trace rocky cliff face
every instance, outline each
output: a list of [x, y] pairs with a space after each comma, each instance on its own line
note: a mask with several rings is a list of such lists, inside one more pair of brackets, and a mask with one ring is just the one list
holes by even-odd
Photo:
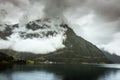
[[[48, 46], [43, 44], [35, 44], [37, 47], [37, 45], [39, 45], [37, 49], [39, 49], [36, 54], [34, 54], [34, 53], [36, 49], [33, 49], [29, 51], [29, 48], [26, 52], [25, 49], [27, 47], [23, 47], [27, 44], [22, 45], [24, 50], [23, 51], [12, 47], [13, 48], [9, 47], [13, 45], [11, 45], [8, 47], [1, 48], [1, 51], [4, 52], [9, 55], [16, 56], [17, 58], [26, 59], [30, 59], [34, 60], [38, 62], [43, 62], [47, 61], [69, 63], [108, 63], [110, 62], [104, 55], [101, 50], [100, 50], [94, 45], [80, 37], [75, 34], [74, 32], [67, 24], [63, 23], [54, 22], [49, 19], [46, 19], [42, 20], [38, 20], [29, 22], [25, 27], [19, 27], [18, 24], [12, 26], [8, 25], [4, 25], [6, 26], [0, 31], [0, 36], [1, 40], [7, 41], [11, 40], [11, 37], [14, 37], [19, 39], [21, 41], [31, 39], [38, 39], [38, 41], [41, 41], [41, 39], [49, 39], [55, 37], [59, 35], [61, 40], [59, 41], [58, 39], [58, 43], [54, 43], [56, 42], [54, 38], [52, 41], [53, 46], [54, 44], [55, 50], [54, 49], [51, 51], [48, 50], [47, 53], [42, 50], [42, 49], [46, 48], [45, 51], [49, 45], [49, 43], [48, 42]], [[40, 51], [39, 50], [41, 50], [43, 51], [43, 53]], [[17, 35], [17, 37], [15, 36], [12, 35]], [[34, 43], [32, 43], [33, 45], [34, 45]], [[16, 40], [15, 42], [17, 42]], [[20, 43], [19, 41], [18, 43]], [[28, 43], [27, 45], [29, 45]], [[59, 46], [60, 45], [62, 46]], [[44, 47], [41, 47], [42, 46]], [[46, 54], [43, 54], [44, 53]]]

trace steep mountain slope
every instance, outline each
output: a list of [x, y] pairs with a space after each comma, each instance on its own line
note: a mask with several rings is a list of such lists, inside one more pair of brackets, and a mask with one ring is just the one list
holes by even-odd
[[[110, 62], [98, 48], [94, 45], [80, 37], [76, 35], [70, 27], [68, 27], [68, 25], [59, 21], [55, 21], [55, 22], [49, 19], [43, 19], [45, 20], [40, 20], [32, 21], [27, 24], [23, 27], [19, 27], [18, 24], [11, 26], [9, 26], [7, 25], [4, 30], [3, 28], [0, 32], [0, 37], [2, 41], [3, 42], [7, 41], [8, 45], [2, 48], [1, 46], [1, 51], [6, 53], [6, 54], [14, 56], [21, 59], [31, 59], [37, 62], [46, 62], [50, 61], [54, 62], [73, 63], [108, 63]], [[0, 43], [3, 45], [5, 45], [6, 44]], [[13, 42], [15, 43], [10, 43], [8, 42]], [[47, 45], [46, 43], [47, 41]]]
[[99, 63], [106, 62], [110, 62], [98, 48], [92, 44], [88, 42], [82, 38], [76, 35], [71, 28], [70, 28], [65, 24], [61, 26], [67, 27], [68, 30], [67, 30], [65, 34], [67, 35], [67, 37], [63, 44], [66, 46], [65, 48], [61, 49], [51, 53], [52, 54], [43, 55], [36, 60], [40, 61], [38, 60], [42, 61], [43, 58], [43, 62], [45, 60], [54, 61], [61, 62], [76, 63], [82, 62], [83, 63]]

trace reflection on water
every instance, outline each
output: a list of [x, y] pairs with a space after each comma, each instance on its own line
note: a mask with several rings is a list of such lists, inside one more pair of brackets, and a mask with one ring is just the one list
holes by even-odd
[[62, 80], [61, 77], [58, 76], [52, 73], [47, 72], [43, 71], [32, 71], [30, 72], [15, 72], [11, 74], [0, 74], [0, 80]]
[[115, 70], [117, 71], [112, 70], [114, 71], [110, 71], [106, 72], [107, 73], [98, 79], [100, 80], [120, 80], [120, 70]]
[[[100, 66], [102, 65], [93, 65], [83, 64], [85, 65], [79, 64], [80, 65], [74, 64], [76, 65], [68, 64], [70, 65], [66, 64], [61, 64], [49, 65], [45, 64], [47, 65], [15, 65], [11, 67], [3, 67], [7, 69], [2, 70], [0, 68], [0, 80], [120, 80], [120, 71], [118, 67], [117, 68], [113, 67], [114, 66], [115, 65], [110, 65], [111, 66], [110, 68], [109, 65]], [[117, 66], [116, 64], [115, 67], [116, 66]]]

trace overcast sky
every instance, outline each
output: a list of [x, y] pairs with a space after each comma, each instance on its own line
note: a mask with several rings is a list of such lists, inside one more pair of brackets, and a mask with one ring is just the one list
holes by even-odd
[[64, 19], [66, 18], [71, 26], [71, 28], [75, 31], [77, 35], [81, 36], [85, 39], [91, 42], [101, 48], [103, 48], [108, 51], [112, 53], [115, 53], [120, 55], [120, 0], [0, 0], [0, 23], [3, 24], [8, 23], [6, 24], [11, 24], [27, 22], [31, 20], [40, 19], [38, 18], [47, 17], [53, 18], [56, 17], [60, 17]]

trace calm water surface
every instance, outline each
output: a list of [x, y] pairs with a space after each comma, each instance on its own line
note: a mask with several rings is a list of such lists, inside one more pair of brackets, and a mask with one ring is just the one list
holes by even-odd
[[0, 65], [0, 80], [120, 80], [120, 66], [119, 64], [109, 65], [111, 64], [106, 65], [102, 65], [88, 64], [51, 64], [47, 65], [40, 64], [38, 65], [11, 65], [7, 66], [9, 65], [4, 65], [4, 68], [3, 65]]

